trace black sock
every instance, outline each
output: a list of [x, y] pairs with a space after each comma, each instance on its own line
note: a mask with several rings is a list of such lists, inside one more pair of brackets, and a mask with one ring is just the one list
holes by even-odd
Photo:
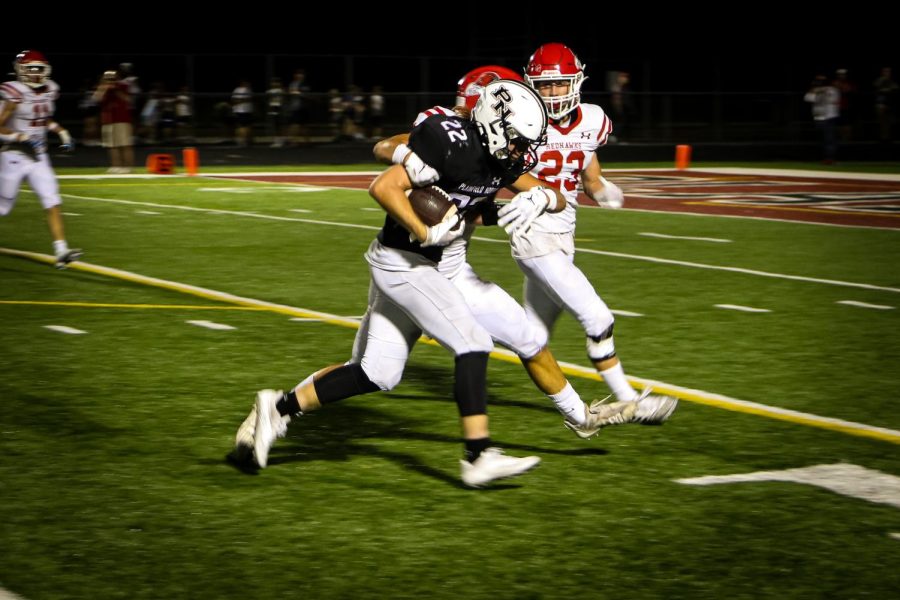
[[483, 451], [489, 447], [490, 443], [490, 437], [484, 437], [486, 438], [474, 439], [468, 439], [464, 440], [465, 446], [465, 455], [468, 462], [473, 463], [480, 455]]
[[299, 402], [294, 391], [292, 390], [282, 395], [281, 399], [276, 402], [276, 408], [281, 416], [288, 415], [293, 415], [301, 413]]

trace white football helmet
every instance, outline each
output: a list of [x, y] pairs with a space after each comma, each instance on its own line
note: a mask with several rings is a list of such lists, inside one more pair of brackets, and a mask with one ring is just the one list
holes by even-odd
[[537, 165], [537, 149], [545, 140], [548, 120], [547, 113], [543, 100], [532, 88], [521, 82], [509, 80], [495, 80], [484, 87], [471, 115], [479, 131], [482, 143], [493, 157], [501, 163], [506, 171], [519, 176]]

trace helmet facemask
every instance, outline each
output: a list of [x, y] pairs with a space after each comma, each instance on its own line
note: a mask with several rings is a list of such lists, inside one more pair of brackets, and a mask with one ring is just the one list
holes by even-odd
[[580, 104], [580, 88], [585, 78], [582, 72], [572, 76], [550, 76], [530, 77], [526, 76], [527, 82], [540, 93], [540, 84], [548, 82], [556, 82], [567, 83], [569, 87], [568, 93], [556, 96], [545, 96], [541, 94], [542, 99], [546, 106], [549, 117], [558, 120], [563, 118]]
[[28, 86], [34, 88], [39, 88], [44, 86], [51, 73], [51, 67], [44, 57], [42, 53], [35, 51], [28, 50], [17, 55], [16, 59], [13, 63], [18, 80]]

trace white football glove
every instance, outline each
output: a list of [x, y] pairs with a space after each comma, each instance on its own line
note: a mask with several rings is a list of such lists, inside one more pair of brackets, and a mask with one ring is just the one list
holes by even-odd
[[399, 144], [392, 154], [392, 163], [403, 165], [414, 187], [425, 187], [435, 182], [440, 178], [440, 174], [434, 169], [422, 161], [423, 160], [405, 144]]
[[549, 208], [555, 208], [557, 200], [553, 190], [538, 186], [517, 194], [513, 197], [512, 201], [499, 209], [498, 214], [498, 225], [504, 228], [507, 234], [523, 234], [527, 232], [534, 220]]
[[603, 189], [595, 193], [593, 198], [599, 206], [616, 209], [621, 208], [624, 204], [624, 194], [620, 187], [601, 176], [600, 180], [603, 185]]
[[421, 247], [444, 246], [461, 237], [465, 232], [465, 225], [454, 204], [448, 211], [441, 223], [427, 228], [427, 232], [426, 239], [420, 245]]

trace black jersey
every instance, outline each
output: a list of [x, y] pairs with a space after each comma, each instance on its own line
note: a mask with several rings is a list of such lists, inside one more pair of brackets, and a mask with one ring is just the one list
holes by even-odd
[[[425, 120], [412, 130], [408, 145], [422, 160], [440, 174], [438, 181], [433, 184], [447, 192], [464, 216], [476, 211], [484, 213], [487, 218], [486, 222], [497, 221], [490, 216], [496, 214], [495, 196], [498, 191], [514, 182], [518, 177], [505, 171], [499, 163], [493, 159], [481, 144], [475, 123], [455, 116], [435, 115]], [[388, 214], [382, 229], [378, 236], [379, 241], [386, 246], [417, 253], [435, 262], [439, 262], [443, 247], [432, 247], [422, 248], [418, 242], [409, 242], [409, 232]]]

